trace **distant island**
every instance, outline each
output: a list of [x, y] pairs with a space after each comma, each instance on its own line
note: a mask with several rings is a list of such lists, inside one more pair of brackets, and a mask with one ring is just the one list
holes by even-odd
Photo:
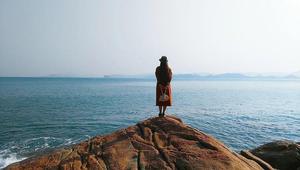
[[[203, 73], [183, 74], [174, 74], [173, 78], [175, 79], [173, 80], [296, 80], [300, 79], [300, 71], [295, 73], [287, 74], [254, 74], [248, 73], [250, 74], [234, 73], [225, 73], [219, 74]], [[134, 78], [151, 79], [155, 79], [154, 75], [150, 74], [146, 74], [144, 75], [105, 75], [102, 77], [107, 78]]]
[[[292, 73], [233, 73], [223, 73], [219, 74], [207, 73], [187, 73], [181, 74], [181, 73], [173, 75], [173, 80], [300, 80], [300, 71]], [[51, 74], [43, 76], [26, 76], [24, 77], [35, 78], [95, 78], [116, 79], [138, 79], [155, 80], [155, 78], [154, 73], [150, 73], [146, 74], [137, 74], [133, 75], [123, 74], [116, 74], [98, 75], [94, 74], [94, 75], [69, 74]], [[1, 77], [19, 77], [17, 76], [0, 76]], [[25, 76], [20, 76], [23, 77]]]

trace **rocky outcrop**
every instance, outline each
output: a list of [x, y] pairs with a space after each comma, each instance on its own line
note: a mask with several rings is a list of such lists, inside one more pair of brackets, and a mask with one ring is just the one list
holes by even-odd
[[266, 162], [252, 154], [252, 153], [248, 151], [242, 150], [241, 153], [241, 155], [248, 159], [252, 160], [259, 164], [264, 170], [274, 170], [272, 166]]
[[271, 165], [273, 167], [277, 169], [284, 170], [300, 170], [300, 144], [290, 141], [273, 141], [275, 142], [268, 143], [250, 151], [252, 154], [260, 158]]
[[223, 144], [209, 135], [185, 125], [181, 120], [175, 117], [168, 116], [166, 117], [154, 117], [139, 123], [137, 125], [126, 128], [105, 136], [98, 136], [68, 148], [62, 149], [40, 156], [28, 159], [8, 166], [6, 169], [12, 170], [31, 169], [84, 169], [117, 170], [137, 169], [139, 170], [148, 169], [167, 170], [176, 169], [180, 170], [199, 169], [234, 170], [261, 170], [262, 168], [257, 163], [238, 154], [230, 150]]

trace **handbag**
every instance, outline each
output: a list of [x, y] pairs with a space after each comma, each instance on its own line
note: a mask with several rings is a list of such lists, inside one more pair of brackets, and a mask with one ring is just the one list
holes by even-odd
[[169, 99], [169, 97], [166, 93], [167, 87], [164, 91], [163, 93], [161, 86], [160, 88], [161, 92], [160, 98], [159, 96], [159, 101], [162, 102], [168, 101]]

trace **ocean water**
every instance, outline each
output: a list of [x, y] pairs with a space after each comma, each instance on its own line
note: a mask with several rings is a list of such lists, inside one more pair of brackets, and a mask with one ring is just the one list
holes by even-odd
[[[158, 111], [155, 105], [155, 88], [156, 82], [152, 80], [132, 79], [72, 78], [0, 78], [0, 168], [17, 161], [51, 149], [80, 142], [96, 135], [103, 135], [128, 126], [150, 117], [157, 115]], [[180, 117], [186, 123], [215, 137], [234, 150], [250, 149], [273, 140], [284, 139], [300, 141], [300, 81], [192, 81], [174, 80], [172, 84], [173, 94], [173, 106], [168, 109], [167, 113]]]

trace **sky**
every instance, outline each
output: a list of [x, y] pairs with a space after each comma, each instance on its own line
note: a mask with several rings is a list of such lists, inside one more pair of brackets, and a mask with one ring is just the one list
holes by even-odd
[[300, 70], [300, 0], [294, 0], [86, 0], [0, 0], [0, 76], [37, 76], [60, 75], [97, 76], [112, 74], [152, 74], [159, 63], [158, 59], [163, 55], [168, 56], [169, 64], [174, 73], [198, 73], [205, 72], [214, 73], [237, 72], [242, 73], [295, 72]]

